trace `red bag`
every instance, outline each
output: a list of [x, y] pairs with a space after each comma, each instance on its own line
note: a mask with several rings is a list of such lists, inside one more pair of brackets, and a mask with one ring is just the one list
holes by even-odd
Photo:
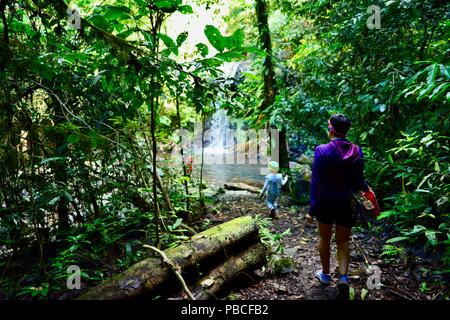
[[373, 209], [372, 213], [374, 217], [378, 217], [380, 215], [380, 211], [379, 206], [377, 202], [376, 196], [372, 189], [369, 186], [369, 190], [367, 192], [363, 192], [364, 196], [373, 204], [374, 209]]

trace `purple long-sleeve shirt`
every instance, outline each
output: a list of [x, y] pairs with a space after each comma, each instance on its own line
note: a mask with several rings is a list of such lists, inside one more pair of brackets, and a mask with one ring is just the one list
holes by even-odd
[[339, 138], [331, 141], [327, 144], [318, 146], [315, 150], [314, 160], [312, 172], [310, 200], [310, 215], [315, 216], [322, 210], [331, 210], [334, 204], [340, 204], [349, 201], [352, 192], [359, 190], [367, 191], [368, 187], [364, 180], [364, 176], [363, 172], [364, 168], [363, 155], [361, 148], [345, 139]]

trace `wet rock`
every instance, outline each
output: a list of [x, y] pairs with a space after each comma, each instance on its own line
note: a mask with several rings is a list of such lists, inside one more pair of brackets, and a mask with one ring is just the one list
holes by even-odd
[[290, 248], [286, 248], [284, 252], [286, 256], [291, 257], [289, 258], [294, 258], [297, 253], [301, 248], [301, 246], [295, 246], [297, 247]]

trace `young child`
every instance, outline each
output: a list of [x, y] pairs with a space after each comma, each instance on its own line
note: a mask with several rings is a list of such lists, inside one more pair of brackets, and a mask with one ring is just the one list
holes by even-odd
[[270, 174], [266, 176], [265, 183], [263, 188], [260, 193], [261, 198], [267, 191], [266, 203], [268, 207], [269, 211], [269, 217], [275, 217], [277, 210], [277, 200], [280, 194], [281, 187], [285, 185], [288, 179], [288, 175], [283, 178], [281, 174], [278, 174], [279, 166], [278, 162], [274, 161], [271, 161], [268, 166]]

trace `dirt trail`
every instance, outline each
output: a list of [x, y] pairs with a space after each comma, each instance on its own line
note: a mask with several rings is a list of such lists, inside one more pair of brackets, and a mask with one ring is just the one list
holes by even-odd
[[[337, 286], [338, 270], [335, 256], [336, 248], [334, 242], [332, 246], [332, 253], [331, 268], [333, 283], [328, 287], [321, 286], [314, 277], [315, 270], [321, 269], [320, 261], [317, 250], [318, 237], [316, 225], [308, 225], [304, 217], [309, 207], [289, 207], [287, 197], [283, 196], [280, 200], [280, 207], [277, 218], [273, 220], [273, 230], [280, 234], [290, 227], [291, 233], [284, 237], [285, 249], [285, 254], [293, 258], [294, 262], [294, 267], [292, 271], [287, 273], [261, 277], [259, 280], [254, 280], [248, 287], [236, 290], [229, 295], [227, 299], [258, 300], [300, 300], [304, 299], [323, 300], [337, 299]], [[405, 266], [386, 264], [380, 257], [382, 245], [380, 240], [369, 234], [357, 231], [352, 235], [351, 248], [351, 260], [349, 273], [354, 299], [359, 300], [363, 298], [367, 300], [382, 299], [388, 300], [397, 299], [432, 299], [433, 297], [423, 295], [418, 289], [419, 285], [417, 280], [410, 274]], [[220, 223], [241, 215], [255, 215], [266, 216], [267, 212], [264, 202], [254, 194], [243, 191], [228, 191], [219, 197], [216, 205], [217, 211], [208, 216], [212, 224]], [[381, 282], [384, 286], [380, 289], [367, 290], [367, 280], [372, 273], [367, 273], [368, 265], [380, 267], [381, 273]]]

